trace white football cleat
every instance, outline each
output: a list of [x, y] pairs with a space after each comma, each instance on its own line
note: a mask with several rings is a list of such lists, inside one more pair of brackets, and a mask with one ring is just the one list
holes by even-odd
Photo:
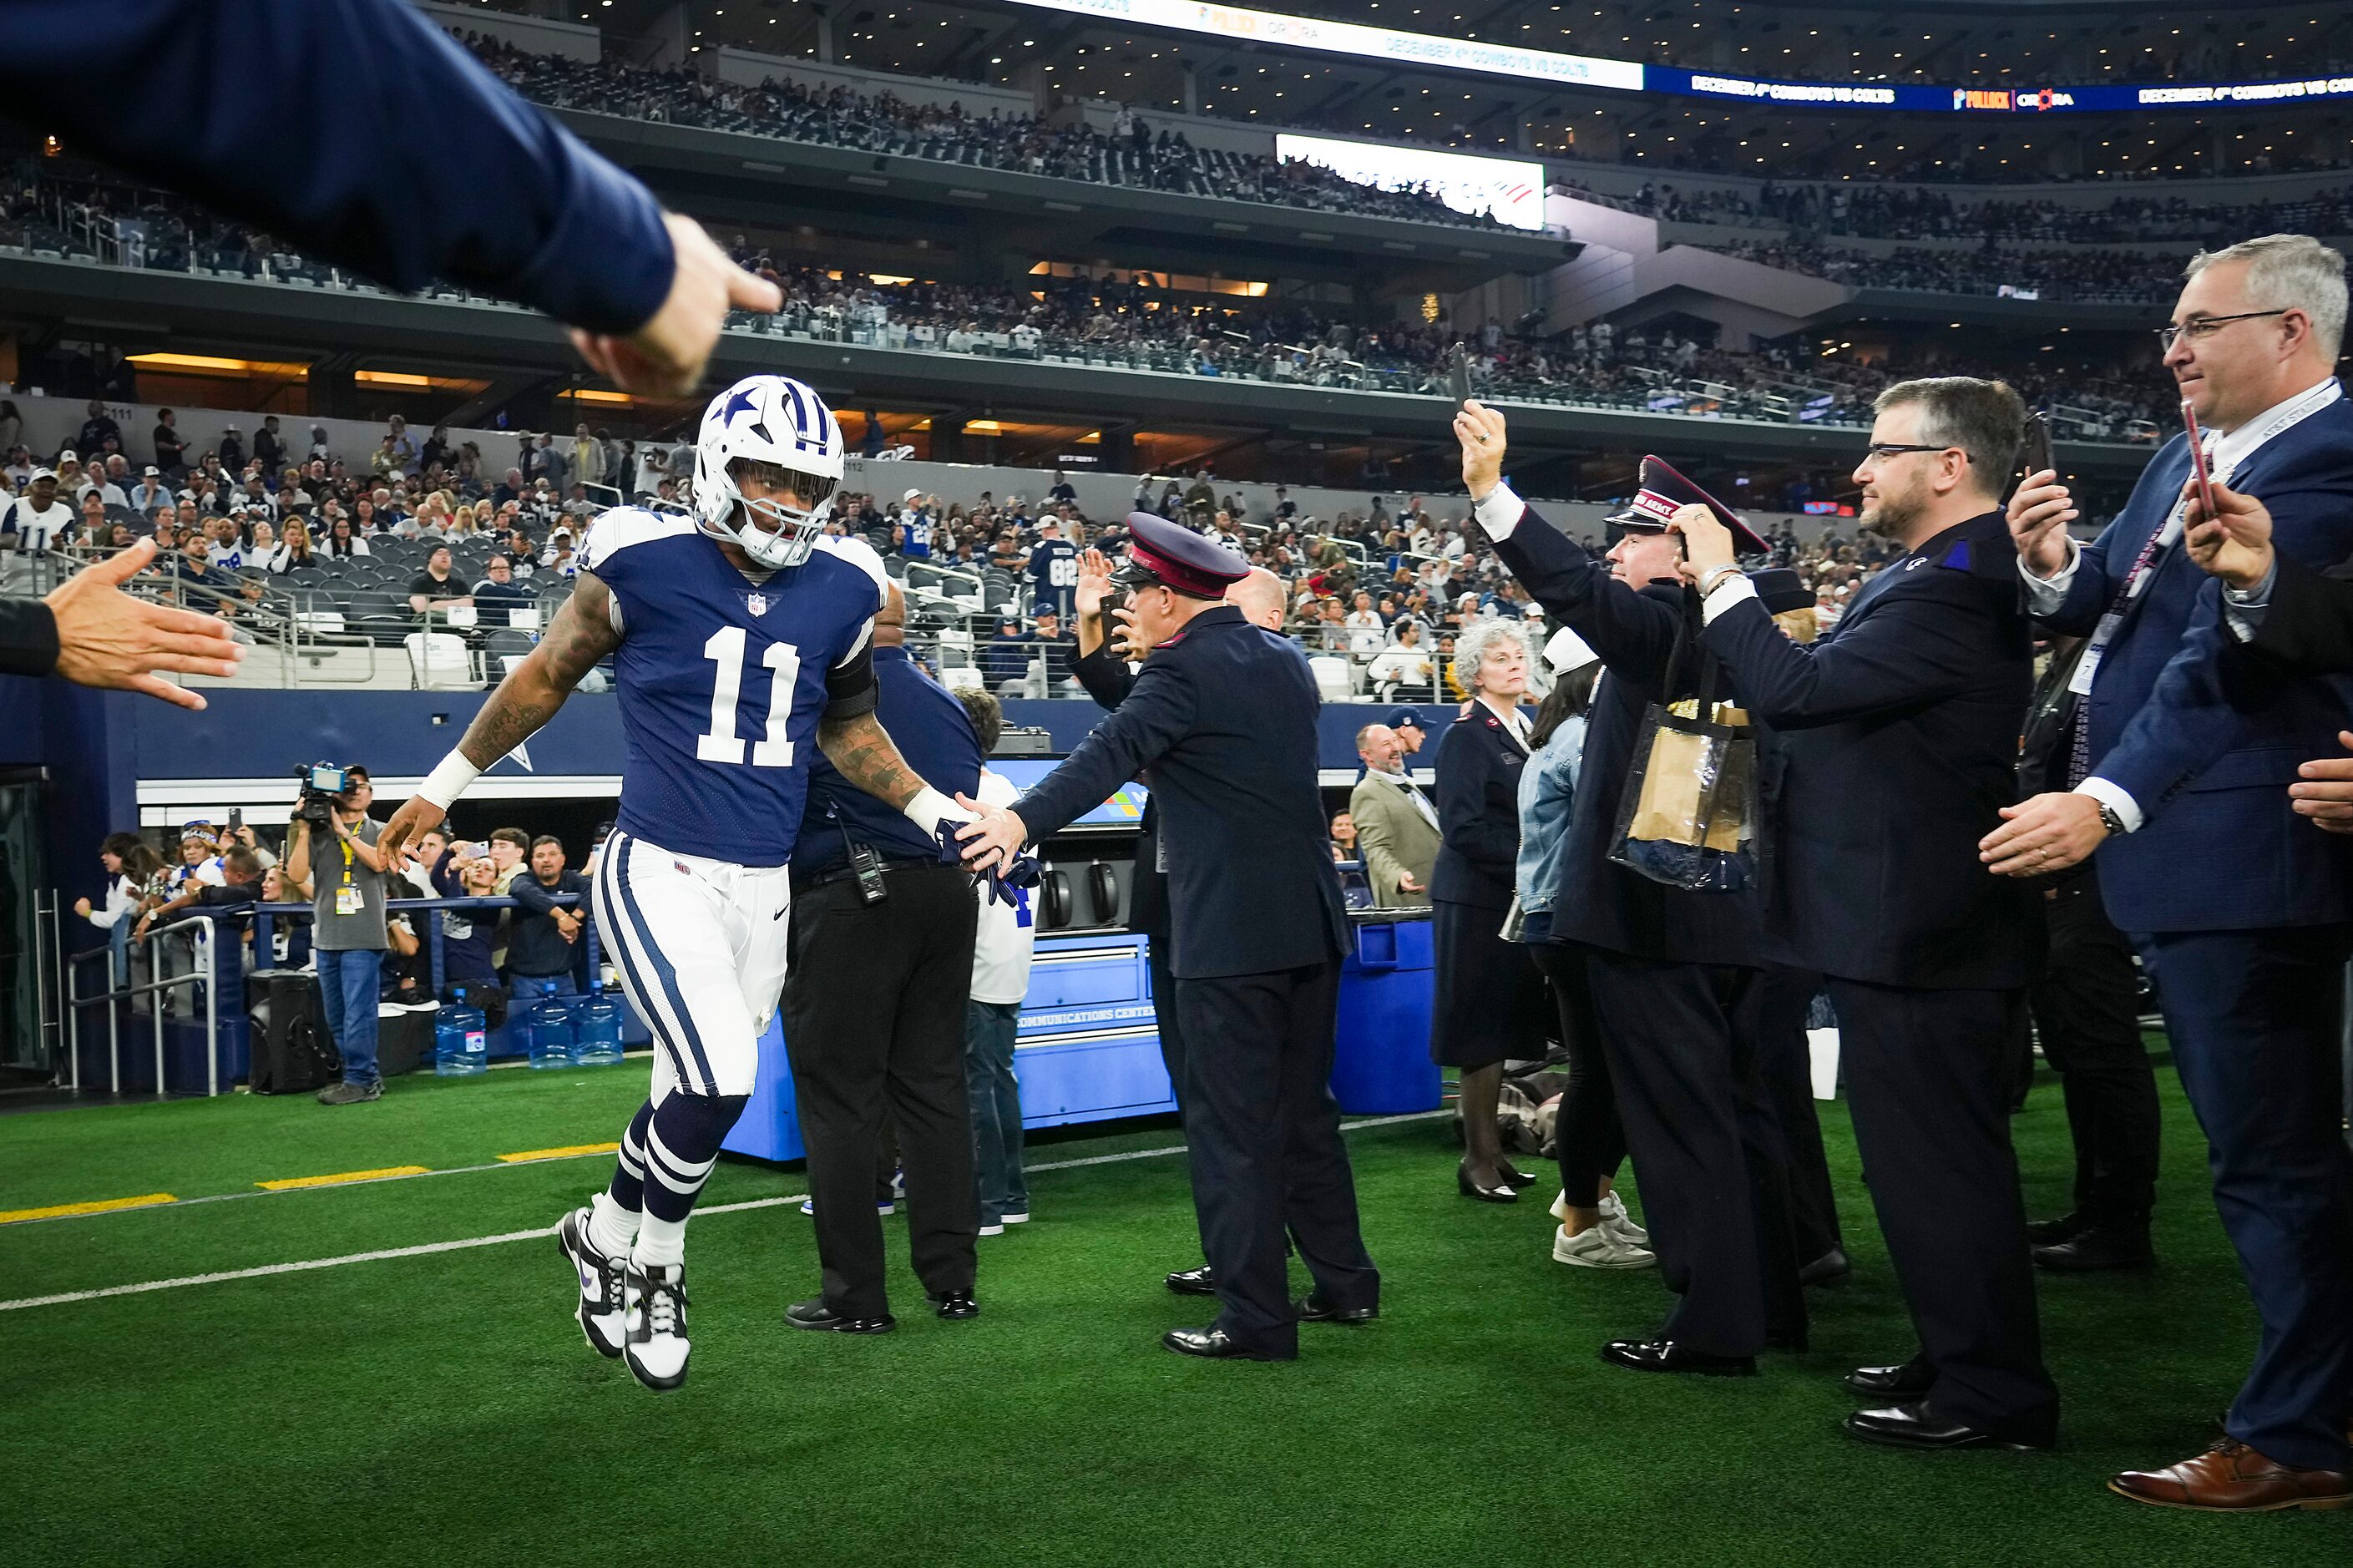
[[625, 1359], [633, 1376], [649, 1390], [665, 1391], [679, 1387], [686, 1379], [690, 1349], [686, 1319], [687, 1297], [683, 1285], [682, 1265], [659, 1266], [641, 1270], [633, 1264], [626, 1271], [627, 1307]]
[[1552, 1252], [1555, 1261], [1570, 1266], [1609, 1269], [1640, 1269], [1655, 1266], [1657, 1259], [1651, 1251], [1625, 1241], [1605, 1224], [1598, 1224], [1572, 1237], [1563, 1227], [1556, 1228]]
[[584, 1206], [566, 1215], [555, 1228], [560, 1248], [575, 1268], [579, 1292], [575, 1316], [588, 1345], [606, 1358], [619, 1358], [624, 1352], [625, 1259], [606, 1258], [589, 1239], [590, 1209]]

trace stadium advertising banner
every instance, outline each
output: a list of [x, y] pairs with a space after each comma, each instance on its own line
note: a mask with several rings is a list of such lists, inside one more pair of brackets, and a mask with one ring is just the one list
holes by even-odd
[[1348, 179], [1386, 190], [1425, 187], [1451, 209], [1472, 216], [1487, 213], [1504, 225], [1532, 231], [1543, 229], [1544, 169], [1540, 163], [1514, 161], [1282, 132], [1275, 140], [1278, 159], [1298, 159], [1331, 170]]
[[1680, 95], [1802, 107], [1874, 108], [1911, 112], [2038, 113], [2052, 111], [2125, 111], [2184, 107], [2203, 108], [2309, 100], [2353, 99], [2353, 76], [2217, 85], [2160, 84], [1989, 89], [1894, 84], [1792, 82], [1658, 67], [1645, 67], [1645, 83], [1650, 90]]
[[1208, 35], [1233, 43], [1271, 44], [1413, 65], [1544, 81], [1555, 84], [1639, 91], [1644, 88], [1644, 68], [1640, 63], [1564, 54], [1184, 0], [1014, 0], [1018, 4], [1113, 22]]
[[2014, 88], [1784, 81], [1525, 48], [1187, 0], [1014, 0], [1014, 4], [1113, 23], [1205, 35], [1234, 44], [1264, 44], [1556, 85], [1657, 93], [1792, 107], [1973, 114], [2141, 110], [2353, 100], [2353, 75], [2239, 83], [2046, 86]]

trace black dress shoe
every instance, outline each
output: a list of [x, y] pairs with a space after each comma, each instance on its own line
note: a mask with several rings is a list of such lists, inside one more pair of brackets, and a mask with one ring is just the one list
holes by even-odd
[[1182, 1354], [1208, 1359], [1243, 1359], [1267, 1362], [1296, 1360], [1296, 1350], [1281, 1352], [1251, 1347], [1236, 1341], [1222, 1329], [1173, 1329], [1164, 1335], [1161, 1343], [1166, 1348]]
[[944, 1320], [958, 1321], [973, 1319], [981, 1314], [973, 1291], [967, 1289], [952, 1291], [929, 1296], [938, 1317]]
[[1165, 1284], [1170, 1291], [1180, 1294], [1206, 1296], [1217, 1293], [1212, 1266], [1204, 1265], [1194, 1268], [1172, 1272], [1166, 1276]]
[[1461, 1194], [1482, 1202], [1501, 1204], [1517, 1203], [1518, 1190], [1507, 1184], [1488, 1187], [1478, 1184], [1470, 1174], [1466, 1164], [1458, 1166], [1458, 1188]]
[[1798, 1277], [1801, 1287], [1832, 1289], [1843, 1287], [1852, 1276], [1852, 1266], [1847, 1255], [1841, 1248], [1835, 1248], [1802, 1267]]
[[1867, 1398], [1899, 1401], [1925, 1397], [1936, 1382], [1936, 1373], [1925, 1360], [1916, 1357], [1901, 1364], [1859, 1367], [1850, 1372], [1842, 1382], [1851, 1392]]
[[2031, 1254], [2037, 1266], [2055, 1271], [2080, 1272], [2142, 1269], [2156, 1262], [2147, 1227], [2094, 1226], [2064, 1241], [2033, 1247]]
[[1377, 1304], [1345, 1309], [1325, 1307], [1312, 1295], [1295, 1303], [1299, 1321], [1305, 1322], [1322, 1322], [1353, 1326], [1371, 1322], [1379, 1317], [1379, 1310]]
[[1746, 1376], [1757, 1373], [1755, 1356], [1725, 1356], [1698, 1352], [1672, 1340], [1614, 1341], [1606, 1344], [1599, 1354], [1605, 1363], [1637, 1371], [1655, 1373], [1682, 1373], [1719, 1376]]
[[2048, 1427], [2034, 1428], [1980, 1429], [1935, 1415], [1926, 1410], [1924, 1402], [1855, 1412], [1844, 1419], [1843, 1429], [1853, 1437], [1883, 1446], [1918, 1450], [1943, 1450], [1984, 1447], [2017, 1449], [2043, 1449], [2054, 1447], [2055, 1436]]
[[1539, 1177], [1520, 1172], [1507, 1163], [1499, 1167], [1499, 1175], [1503, 1183], [1515, 1190], [1537, 1184]]
[[871, 1318], [849, 1317], [833, 1311], [821, 1298], [795, 1304], [786, 1309], [784, 1319], [788, 1325], [803, 1330], [859, 1334], [879, 1334], [892, 1331], [896, 1326], [895, 1318], [888, 1314]]
[[2072, 1239], [2093, 1226], [2090, 1218], [2078, 1211], [2072, 1212], [2043, 1221], [2028, 1223], [2026, 1231], [2030, 1245], [2036, 1247], [2053, 1245]]

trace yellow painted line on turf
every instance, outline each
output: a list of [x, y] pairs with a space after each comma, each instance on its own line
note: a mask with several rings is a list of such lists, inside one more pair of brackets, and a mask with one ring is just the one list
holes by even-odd
[[419, 1165], [404, 1165], [369, 1170], [259, 1182], [254, 1184], [265, 1190], [277, 1192], [429, 1173], [429, 1168]]
[[0, 1225], [36, 1220], [91, 1215], [126, 1209], [172, 1204], [177, 1200], [168, 1192], [146, 1194], [99, 1201], [0, 1212]]
[[496, 1158], [502, 1163], [512, 1163], [580, 1157], [617, 1152], [620, 1146], [617, 1142], [557, 1147], [499, 1154]]

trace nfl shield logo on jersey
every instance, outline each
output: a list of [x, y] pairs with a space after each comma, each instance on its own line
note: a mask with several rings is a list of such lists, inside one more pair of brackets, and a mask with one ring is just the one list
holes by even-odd
[[764, 594], [753, 593], [747, 596], [746, 602], [749, 612], [754, 617], [762, 616], [767, 612], [768, 602]]

